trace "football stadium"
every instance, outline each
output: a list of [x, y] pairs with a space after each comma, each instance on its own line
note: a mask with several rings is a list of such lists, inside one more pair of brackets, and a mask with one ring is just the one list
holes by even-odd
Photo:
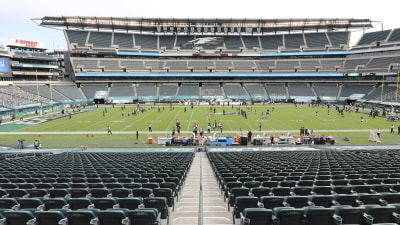
[[[400, 224], [400, 106], [399, 102], [400, 60], [400, 28], [375, 30], [377, 21], [356, 18], [229, 19], [45, 16], [31, 20], [41, 27], [63, 33], [68, 51], [50, 51], [38, 40], [11, 38], [7, 46], [0, 49], [0, 225], [211, 225], [291, 225]], [[352, 37], [361, 30], [363, 35]]]

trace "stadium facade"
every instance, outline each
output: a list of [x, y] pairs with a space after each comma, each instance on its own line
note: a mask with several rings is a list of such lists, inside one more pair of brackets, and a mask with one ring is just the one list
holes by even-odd
[[[398, 74], [400, 67], [400, 29], [396, 29], [368, 32], [375, 22], [367, 19], [189, 19], [146, 18], [55, 17], [44, 17], [36, 20], [42, 26], [63, 29], [69, 50], [63, 58], [72, 82], [65, 79], [54, 83], [56, 99], [51, 96], [53, 90], [47, 76], [43, 77], [40, 96], [57, 102], [93, 99], [96, 91], [106, 91], [108, 100], [122, 103], [142, 101], [156, 102], [192, 100], [206, 100], [220, 98], [247, 101], [263, 101], [267, 100], [282, 101], [310, 101], [314, 100], [331, 101], [354, 101], [393, 105], [397, 105], [398, 85]], [[16, 86], [30, 86], [27, 90], [33, 94], [37, 94], [35, 83], [29, 83], [29, 74], [17, 74], [19, 70], [13, 66], [12, 78]], [[366, 31], [354, 46], [350, 46], [351, 33], [362, 30]], [[33, 80], [37, 71], [29, 73]], [[53, 57], [54, 62], [46, 64], [57, 64], [57, 58]], [[11, 58], [21, 53], [10, 53]]]

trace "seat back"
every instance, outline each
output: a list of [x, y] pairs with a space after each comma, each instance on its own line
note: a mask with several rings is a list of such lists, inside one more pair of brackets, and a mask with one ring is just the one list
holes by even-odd
[[105, 210], [103, 211], [99, 211], [97, 215], [97, 216], [99, 220], [99, 225], [123, 225], [123, 219], [127, 218], [123, 210]]
[[335, 224], [333, 219], [334, 211], [333, 209], [329, 208], [328, 208], [308, 207], [306, 209], [305, 207], [305, 212], [306, 224], [309, 225], [320, 225], [324, 224], [325, 225], [333, 225]]
[[86, 198], [71, 198], [73, 199], [69, 199], [68, 202], [70, 209], [72, 210], [87, 209], [92, 203], [90, 199]]
[[277, 208], [273, 210], [273, 214], [279, 222], [278, 224], [281, 225], [302, 225], [303, 223], [303, 215], [304, 211], [303, 209], [285, 208]]
[[166, 219], [168, 216], [168, 207], [166, 198], [160, 197], [151, 197], [147, 198], [144, 198], [143, 201], [145, 208], [156, 208], [161, 214], [161, 219]]
[[28, 222], [29, 221], [35, 218], [33, 214], [31, 212], [27, 211], [6, 211], [2, 213], [4, 214], [3, 215], [6, 219], [6, 224], [9, 225], [26, 225]]
[[131, 210], [133, 210], [138, 209], [139, 205], [141, 205], [143, 203], [143, 199], [141, 198], [122, 198], [118, 200], [118, 205], [119, 203], [120, 208], [125, 208]]
[[59, 221], [65, 218], [64, 214], [62, 212], [58, 211], [37, 211], [33, 214], [35, 214], [37, 225], [44, 225], [59, 224]]
[[128, 215], [130, 222], [131, 225], [154, 225], [156, 220], [157, 220], [158, 213], [156, 209], [137, 209], [128, 212]]
[[366, 206], [366, 212], [373, 217], [373, 220], [374, 224], [379, 223], [391, 223], [396, 222], [392, 220], [393, 214], [396, 210], [397, 209], [393, 206], [382, 206], [376, 205], [374, 206]]
[[79, 210], [77, 211], [69, 211], [65, 214], [67, 214], [68, 221], [68, 225], [89, 225], [92, 219], [96, 218], [96, 215], [93, 210]]
[[350, 207], [346, 206], [342, 207], [337, 207], [334, 212], [342, 218], [342, 224], [363, 224], [363, 215], [365, 212], [366, 211], [365, 208], [361, 207]]
[[280, 196], [264, 196], [260, 198], [261, 203], [265, 206], [263, 207], [267, 209], [272, 209], [278, 207], [283, 207], [284, 198]]
[[249, 225], [271, 225], [272, 223], [272, 210], [263, 208], [247, 208], [243, 210], [243, 216], [251, 221]]
[[258, 206], [258, 198], [256, 197], [250, 197], [240, 196], [235, 199], [235, 209], [234, 213], [236, 216], [236, 218], [240, 218], [240, 213], [246, 208], [257, 208]]

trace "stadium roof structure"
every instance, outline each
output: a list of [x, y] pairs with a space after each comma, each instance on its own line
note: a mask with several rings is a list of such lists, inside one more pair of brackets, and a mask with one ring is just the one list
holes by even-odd
[[348, 19], [344, 18], [326, 19], [322, 18], [280, 19], [245, 19], [233, 18], [229, 19], [189, 18], [154, 18], [94, 17], [62, 16], [58, 17], [46, 16], [45, 17], [31, 20], [36, 22], [41, 26], [54, 28], [59, 27], [69, 29], [78, 29], [115, 30], [154, 33], [192, 34], [211, 33], [235, 33], [258, 34], [278, 32], [289, 32], [293, 31], [318, 30], [358, 29], [373, 28], [371, 19]]

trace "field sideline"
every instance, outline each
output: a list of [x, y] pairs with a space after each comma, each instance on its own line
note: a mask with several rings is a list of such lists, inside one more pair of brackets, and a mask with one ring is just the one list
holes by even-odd
[[[24, 138], [29, 142], [42, 133], [42, 141], [45, 146], [52, 147], [66, 147], [77, 146], [81, 144], [99, 147], [133, 147], [132, 143], [142, 147], [147, 141], [148, 136], [154, 137], [163, 136], [174, 129], [176, 119], [180, 119], [182, 132], [186, 135], [191, 133], [193, 124], [197, 123], [199, 128], [206, 130], [208, 119], [222, 123], [224, 128], [223, 134], [231, 135], [240, 131], [245, 132], [249, 130], [256, 134], [285, 134], [290, 131], [293, 135], [299, 133], [299, 128], [303, 126], [308, 129], [312, 129], [326, 135], [332, 135], [339, 138], [345, 136], [358, 141], [345, 143], [350, 144], [368, 144], [369, 129], [382, 129], [383, 133], [382, 142], [389, 144], [400, 144], [400, 139], [396, 132], [400, 122], [392, 123], [381, 117], [371, 118], [366, 114], [351, 112], [345, 112], [343, 117], [333, 108], [328, 116], [328, 109], [321, 107], [312, 108], [307, 105], [300, 105], [296, 108], [293, 104], [257, 105], [240, 108], [246, 110], [247, 114], [247, 119], [237, 114], [239, 106], [219, 106], [215, 107], [217, 115], [210, 115], [210, 106], [194, 106], [193, 110], [188, 106], [174, 105], [174, 109], [170, 111], [170, 107], [167, 103], [163, 108], [162, 104], [158, 113], [158, 104], [154, 108], [135, 116], [126, 116], [135, 106], [127, 106], [122, 117], [121, 106], [107, 107], [107, 112], [103, 118], [103, 107], [89, 112], [73, 115], [71, 120], [67, 117], [21, 129], [11, 133], [0, 133], [0, 143], [7, 145], [15, 145], [17, 138]], [[136, 128], [140, 134], [140, 140], [123, 141], [124, 138], [135, 139]], [[388, 131], [393, 123], [395, 127], [396, 135], [390, 135]], [[261, 119], [261, 112], [266, 113], [268, 108], [270, 113], [269, 118]], [[108, 125], [110, 125], [114, 135], [106, 135]], [[148, 133], [148, 123], [152, 124], [153, 133]], [[222, 115], [224, 109], [226, 113], [235, 112], [235, 115]], [[87, 134], [94, 135], [93, 139], [86, 137]], [[364, 116], [364, 123], [360, 121], [360, 116]], [[259, 123], [263, 125], [259, 133]], [[45, 141], [45, 136], [50, 139]], [[247, 111], [250, 107], [253, 111]], [[150, 107], [146, 104], [145, 109]], [[214, 131], [220, 133], [219, 129]], [[318, 116], [315, 115], [318, 110]]]

